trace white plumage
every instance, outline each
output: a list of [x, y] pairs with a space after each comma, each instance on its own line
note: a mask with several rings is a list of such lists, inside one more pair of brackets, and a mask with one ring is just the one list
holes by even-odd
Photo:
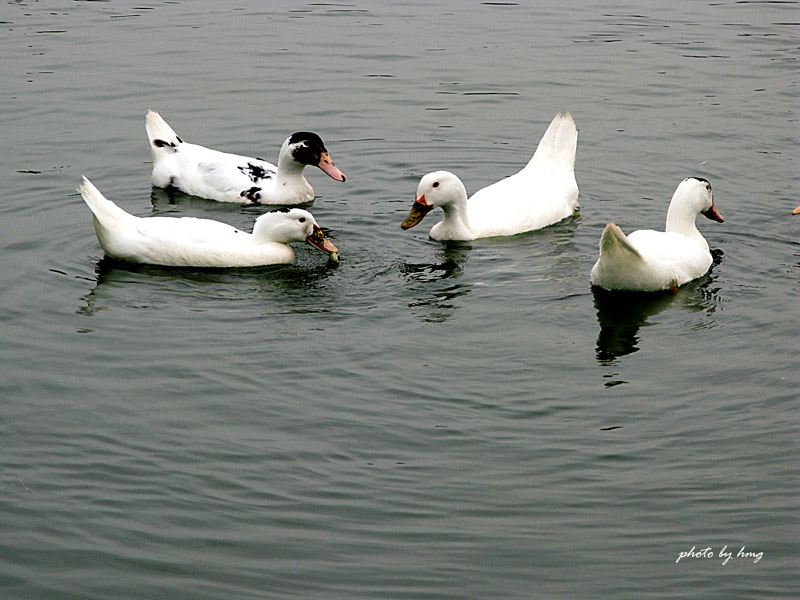
[[458, 177], [448, 171], [439, 171], [427, 174], [420, 181], [412, 210], [402, 226], [403, 230], [413, 227], [433, 208], [442, 207], [445, 217], [430, 230], [430, 237], [436, 240], [472, 240], [485, 237], [508, 236], [545, 227], [573, 215], [578, 208], [578, 188], [574, 174], [574, 166], [578, 132], [569, 112], [556, 115], [541, 140], [533, 157], [521, 171], [478, 191], [468, 199], [466, 189]]
[[214, 220], [186, 217], [137, 217], [126, 212], [104, 197], [85, 176], [79, 191], [92, 212], [97, 237], [106, 254], [114, 258], [133, 262], [166, 266], [199, 267], [249, 267], [293, 262], [294, 253], [288, 243], [305, 241], [329, 254], [336, 253], [336, 247], [322, 233], [310, 212], [296, 208], [262, 214], [255, 222], [252, 234]]
[[719, 223], [724, 221], [715, 208], [711, 186], [707, 180], [699, 178], [686, 178], [676, 189], [669, 206], [665, 231], [642, 230], [636, 231], [627, 236], [613, 222], [607, 225], [601, 236], [599, 258], [591, 271], [590, 280], [593, 285], [610, 290], [651, 291], [674, 289], [705, 274], [713, 263], [707, 242], [697, 229], [695, 221], [698, 212]]
[[153, 162], [152, 185], [164, 188], [173, 187], [189, 194], [217, 201], [258, 204], [292, 205], [310, 202], [314, 199], [314, 191], [302, 173], [306, 165], [317, 166], [335, 180], [345, 181], [345, 176], [332, 162], [321, 138], [313, 132], [297, 132], [285, 140], [281, 148], [277, 166], [261, 159], [226, 153], [183, 141], [156, 111], [149, 110], [146, 117], [146, 128]]

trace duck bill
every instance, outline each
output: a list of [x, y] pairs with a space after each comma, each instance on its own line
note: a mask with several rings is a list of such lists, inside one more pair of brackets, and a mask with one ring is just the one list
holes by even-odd
[[402, 230], [406, 230], [413, 227], [418, 224], [433, 207], [427, 204], [424, 195], [419, 198], [415, 198], [411, 211], [404, 221], [401, 225]]
[[795, 215], [800, 214], [800, 206], [799, 206], [791, 212], [793, 213], [791, 214]]
[[702, 213], [705, 216], [709, 219], [720, 223], [724, 223], [724, 219], [719, 213], [716, 209], [714, 203], [710, 208]]
[[336, 181], [344, 182], [346, 179], [345, 175], [334, 165], [327, 152], [322, 152], [320, 160], [317, 166], [324, 172]]
[[328, 255], [339, 252], [335, 245], [326, 238], [319, 226], [314, 224], [312, 234], [307, 237], [305, 241]]

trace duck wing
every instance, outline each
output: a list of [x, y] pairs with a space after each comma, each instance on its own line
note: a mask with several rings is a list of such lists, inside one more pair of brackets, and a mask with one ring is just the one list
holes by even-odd
[[533, 168], [527, 168], [516, 174], [499, 181], [476, 192], [468, 201], [468, 216], [471, 227], [496, 235], [512, 235], [545, 227], [572, 215], [578, 207], [577, 198], [577, 189], [572, 174], [553, 170], [544, 165]]
[[244, 201], [256, 203], [260, 200], [262, 190], [275, 185], [277, 168], [269, 162], [260, 159], [221, 152], [199, 146], [184, 143], [179, 146], [177, 160], [181, 166], [180, 187], [189, 193], [205, 197], [220, 199], [240, 198]]
[[227, 224], [212, 220], [192, 217], [149, 217], [140, 219], [136, 222], [136, 230], [143, 239], [148, 241], [151, 246], [167, 245], [172, 247], [178, 245], [204, 245], [208, 244], [221, 245], [236, 241], [240, 238], [246, 238], [250, 235]]

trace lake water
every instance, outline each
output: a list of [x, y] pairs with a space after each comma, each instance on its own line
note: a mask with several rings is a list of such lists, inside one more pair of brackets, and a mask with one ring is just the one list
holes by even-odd
[[[798, 362], [800, 245], [798, 133], [800, 10], [797, 2], [362, 2], [4, 1], [0, 6], [1, 100], [0, 267], [0, 597], [8, 599], [238, 599], [795, 598], [800, 585]], [[77, 187], [83, 173], [129, 213], [207, 216], [247, 229], [264, 208], [227, 205], [152, 189], [143, 115], [156, 108], [185, 140], [275, 161], [282, 139], [297, 129], [319, 132], [348, 181], [341, 185], [314, 168], [306, 172], [319, 197], [310, 209], [341, 251], [337, 270], [310, 246], [298, 246], [295, 266], [217, 272], [128, 266], [104, 259]], [[436, 213], [408, 232], [399, 230], [422, 174], [440, 168], [458, 173], [470, 193], [517, 170], [529, 159], [549, 121], [559, 110], [571, 110], [580, 130], [576, 167], [581, 215], [530, 235], [446, 246], [426, 238]], [[612, 220], [624, 229], [661, 228], [676, 184], [689, 175], [708, 177], [725, 224], [697, 220], [716, 257], [712, 272], [673, 295], [639, 296], [594, 294], [588, 280], [602, 227]]]

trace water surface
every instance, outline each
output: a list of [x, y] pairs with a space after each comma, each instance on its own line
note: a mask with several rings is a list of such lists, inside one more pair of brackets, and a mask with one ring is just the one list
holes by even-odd
[[[3, 2], [0, 19], [2, 148], [0, 311], [0, 437], [0, 594], [5, 598], [476, 598], [794, 598], [798, 587], [797, 342], [800, 219], [789, 214], [800, 202], [797, 151], [798, 7], [796, 2], [499, 3], [77, 2]], [[275, 160], [282, 140], [294, 130], [316, 130], [349, 180], [343, 185], [312, 169], [307, 174], [319, 197], [310, 208], [342, 252], [338, 270], [308, 246], [298, 247], [296, 265], [253, 270], [181, 270], [125, 265], [104, 258], [76, 188], [83, 173], [129, 213], [211, 217], [248, 229], [262, 208], [231, 206], [151, 189], [143, 115], [156, 108], [185, 140]], [[399, 230], [421, 176], [435, 168], [457, 172], [470, 192], [516, 171], [529, 159], [549, 121], [560, 110], [571, 110], [581, 131], [576, 166], [582, 214], [542, 231], [506, 239], [445, 246], [426, 239], [436, 213], [408, 232]], [[602, 227], [611, 220], [626, 230], [661, 227], [674, 187], [690, 174], [709, 178], [725, 223], [699, 222], [716, 256], [712, 272], [673, 295], [635, 296], [595, 294], [587, 283]], [[714, 559], [675, 559], [690, 548], [713, 548]], [[762, 553], [762, 559], [718, 557], [724, 547]]]

